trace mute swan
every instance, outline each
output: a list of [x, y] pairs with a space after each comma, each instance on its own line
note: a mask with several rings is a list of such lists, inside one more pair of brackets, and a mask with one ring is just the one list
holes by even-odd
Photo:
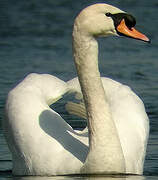
[[[124, 35], [133, 38], [149, 42], [147, 37], [134, 29], [135, 23], [135, 19], [130, 15], [113, 6], [102, 3], [89, 6], [80, 12], [75, 21], [73, 32], [73, 46], [75, 63], [79, 80], [74, 79], [66, 83], [53, 76], [43, 74], [30, 74], [19, 84], [15, 88], [9, 92], [6, 104], [6, 119], [4, 123], [6, 138], [13, 157], [13, 174], [18, 175], [54, 175], [77, 174], [101, 174], [121, 173], [142, 174], [149, 128], [147, 116], [142, 102], [128, 87], [109, 79], [103, 78], [101, 80], [98, 68], [98, 45], [96, 39], [99, 36], [108, 36], [113, 35], [120, 36]], [[80, 85], [82, 92], [86, 110], [86, 116], [88, 119], [88, 133], [86, 130], [80, 131], [75, 131], [62, 119], [60, 115], [53, 110], [49, 108], [49, 105], [55, 102], [65, 93], [69, 91], [75, 91], [80, 92]], [[74, 108], [70, 105], [68, 109], [71, 111]], [[76, 108], [80, 115], [80, 110]]]

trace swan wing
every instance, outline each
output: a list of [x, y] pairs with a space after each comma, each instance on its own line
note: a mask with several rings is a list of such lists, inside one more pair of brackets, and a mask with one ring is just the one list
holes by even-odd
[[[148, 137], [149, 131], [149, 120], [147, 115], [145, 109], [144, 105], [141, 99], [127, 86], [115, 81], [111, 79], [102, 77], [102, 81], [105, 92], [107, 95], [107, 100], [109, 104], [111, 111], [119, 136], [124, 155], [126, 163], [126, 173], [134, 173], [138, 174], [142, 173]], [[70, 114], [74, 114], [83, 118], [86, 119], [86, 113], [84, 104], [82, 100], [82, 96], [80, 86], [77, 77], [67, 82], [70, 92], [76, 92], [76, 98], [80, 100], [80, 103], [68, 102], [66, 108]]]
[[5, 133], [9, 147], [12, 153], [13, 161], [13, 174], [20, 175], [47, 175], [79, 173], [80, 167], [85, 159], [87, 154], [88, 148], [84, 143], [77, 139], [77, 136], [73, 130], [64, 120], [59, 114], [48, 106], [53, 103], [67, 92], [67, 84], [63, 81], [53, 76], [46, 74], [37, 74], [33, 73], [33, 74], [28, 75], [25, 79], [9, 92], [6, 104], [6, 118], [4, 123]]
[[112, 115], [113, 118], [117, 128], [119, 136], [126, 162], [126, 172], [129, 173], [134, 172], [137, 174], [141, 174], [143, 171], [144, 160], [146, 152], [146, 149], [149, 131], [149, 120], [147, 115], [145, 109], [144, 105], [141, 99], [127, 86], [107, 78], [102, 78], [103, 85], [105, 90], [107, 94], [109, 104], [110, 104]]

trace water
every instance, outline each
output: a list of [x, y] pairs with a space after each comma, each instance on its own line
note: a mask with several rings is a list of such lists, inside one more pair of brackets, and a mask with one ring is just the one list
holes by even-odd
[[[76, 74], [72, 58], [71, 41], [72, 24], [75, 17], [80, 10], [90, 4], [102, 1], [85, 0], [76, 1], [70, 0], [62, 0], [58, 1], [48, 0], [32, 0], [28, 1], [12, 0], [0, 0], [0, 7], [0, 89], [0, 180], [13, 179], [26, 179], [30, 180], [37, 179], [86, 179], [149, 179], [153, 180], [158, 178], [158, 119], [158, 78], [157, 74], [158, 70], [157, 52], [158, 44], [157, 27], [158, 29], [157, 16], [158, 1], [152, 0], [121, 0], [117, 1], [111, 0], [106, 0], [106, 2], [125, 10], [134, 15], [137, 19], [137, 29], [139, 29], [152, 39], [152, 43], [148, 44], [130, 39], [122, 38], [115, 38], [99, 39], [100, 49], [100, 69], [102, 76], [106, 76], [131, 86], [134, 91], [143, 99], [148, 114], [150, 119], [150, 134], [144, 170], [144, 176], [110, 177], [35, 177], [23, 177], [13, 178], [11, 174], [11, 157], [2, 134], [1, 124], [6, 96], [9, 90], [13, 87], [28, 74], [31, 72], [46, 73], [52, 74], [64, 80], [68, 80], [76, 76]], [[75, 127], [82, 127], [86, 123], [80, 120], [69, 122]], [[57, 109], [63, 116], [67, 117], [58, 105]]]

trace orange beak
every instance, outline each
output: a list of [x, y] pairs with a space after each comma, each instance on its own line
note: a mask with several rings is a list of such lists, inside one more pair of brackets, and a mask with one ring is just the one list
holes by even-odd
[[117, 31], [122, 34], [129, 37], [140, 40], [147, 42], [150, 42], [149, 38], [143, 34], [138, 31], [134, 28], [133, 27], [129, 29], [126, 25], [125, 22], [124, 18], [117, 27]]

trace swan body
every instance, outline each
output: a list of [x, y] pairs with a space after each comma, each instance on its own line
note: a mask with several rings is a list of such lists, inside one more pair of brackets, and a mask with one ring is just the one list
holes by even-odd
[[[126, 169], [126, 173], [141, 174], [143, 173], [143, 167], [146, 149], [148, 136], [149, 132], [149, 122], [148, 117], [145, 111], [144, 105], [141, 99], [127, 86], [108, 78], [102, 77], [102, 83], [105, 91], [106, 91], [108, 99], [107, 100], [111, 110], [112, 116], [116, 126], [119, 136], [120, 141], [125, 159]], [[70, 114], [74, 114], [81, 117], [86, 119], [86, 113], [84, 105], [82, 102], [82, 94], [79, 82], [77, 77], [67, 82], [69, 88], [71, 92], [75, 92], [78, 100], [81, 102], [77, 104], [68, 102], [67, 109]]]
[[[66, 83], [53, 76], [43, 74], [31, 74], [25, 78], [22, 82], [9, 92], [6, 104], [6, 119], [4, 123], [6, 138], [13, 157], [13, 174], [18, 175], [53, 175], [76, 174], [113, 174], [121, 173], [142, 174], [149, 128], [147, 116], [142, 101], [127, 87], [110, 79], [102, 78], [101, 80], [98, 65], [98, 45], [95, 37], [101, 36], [105, 37], [111, 35], [123, 35], [149, 42], [148, 38], [134, 29], [135, 21], [134, 17], [114, 7], [106, 4], [95, 4], [84, 9], [77, 17], [74, 24], [73, 35], [73, 46], [75, 63], [79, 81], [75, 79]], [[88, 130], [78, 131], [73, 130], [63, 119], [59, 114], [48, 107], [62, 97], [67, 92], [73, 92], [82, 93], [84, 105], [81, 105], [81, 109], [76, 108], [79, 115], [81, 110], [86, 109], [84, 115], [87, 119], [88, 125]], [[69, 106], [69, 111], [73, 110], [73, 106]]]

